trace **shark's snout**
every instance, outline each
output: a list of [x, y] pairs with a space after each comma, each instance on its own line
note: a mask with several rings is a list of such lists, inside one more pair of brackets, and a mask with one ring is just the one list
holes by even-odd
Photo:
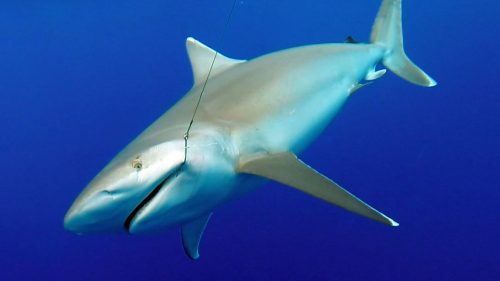
[[78, 219], [79, 213], [71, 209], [65, 214], [64, 221], [64, 228], [69, 231], [73, 232], [78, 233], [80, 228], [79, 223], [80, 220]]
[[83, 214], [84, 213], [73, 208], [71, 208], [66, 214], [64, 218], [64, 228], [69, 231], [76, 233], [81, 233], [85, 231], [85, 225], [82, 220]]
[[[103, 233], [128, 231], [128, 224], [148, 201], [152, 199], [168, 178], [176, 174], [183, 161], [183, 150], [179, 150], [180, 153], [170, 153], [168, 157], [163, 158], [159, 155], [155, 163], [155, 155], [142, 154], [141, 161], [141, 166], [135, 166], [137, 157], [117, 157], [95, 177], [78, 197], [67, 212], [64, 219], [64, 228], [72, 232], [79, 233]], [[138, 153], [130, 153], [135, 155]]]
[[77, 233], [98, 232], [105, 226], [108, 229], [113, 226], [112, 222], [114, 218], [116, 218], [117, 213], [106, 207], [112, 205], [115, 198], [112, 194], [106, 191], [102, 191], [92, 195], [81, 198], [77, 198], [65, 215], [64, 220], [64, 228], [69, 231]]

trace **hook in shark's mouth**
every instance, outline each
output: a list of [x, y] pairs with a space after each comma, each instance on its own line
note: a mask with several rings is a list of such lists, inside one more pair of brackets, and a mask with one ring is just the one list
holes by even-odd
[[169, 181], [177, 176], [182, 166], [182, 165], [177, 168], [171, 173], [167, 175], [164, 179], [160, 181], [158, 185], [141, 201], [129, 215], [125, 221], [124, 223], [124, 227], [126, 231], [130, 233], [130, 227], [133, 220], [139, 213], [142, 209], [146, 207], [160, 191], [165, 184]]

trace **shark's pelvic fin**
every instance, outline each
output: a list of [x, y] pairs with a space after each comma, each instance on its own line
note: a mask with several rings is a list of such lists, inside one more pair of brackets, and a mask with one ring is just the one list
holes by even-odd
[[186, 46], [188, 54], [192, 67], [195, 85], [202, 83], [204, 83], [211, 68], [212, 63], [217, 52], [217, 56], [211, 71], [211, 77], [212, 77], [240, 63], [245, 62], [245, 60], [237, 60], [226, 57], [191, 37], [186, 39]]
[[212, 214], [213, 213], [208, 214], [203, 216], [193, 221], [183, 225], [181, 229], [183, 246], [186, 254], [192, 259], [195, 260], [199, 258], [199, 250], [198, 250], [201, 239], [208, 222]]
[[338, 185], [334, 182], [307, 165], [296, 157], [293, 153], [287, 152], [274, 154], [266, 154], [246, 159], [240, 160], [239, 172], [244, 173], [251, 174], [267, 178], [297, 189], [327, 202], [338, 206], [350, 211], [369, 218], [379, 222], [393, 226], [398, 226], [399, 224], [359, 199]]
[[349, 89], [349, 93], [350, 95], [362, 88], [372, 83], [373, 82], [369, 82], [365, 83], [359, 83], [355, 85], [354, 85]]
[[402, 78], [408, 81], [421, 86], [431, 87], [437, 84], [433, 79], [411, 61], [406, 55], [403, 46], [403, 36], [401, 18], [401, 0], [384, 0], [380, 8], [372, 29], [371, 38], [371, 42], [383, 46], [387, 51], [382, 63], [393, 72]]

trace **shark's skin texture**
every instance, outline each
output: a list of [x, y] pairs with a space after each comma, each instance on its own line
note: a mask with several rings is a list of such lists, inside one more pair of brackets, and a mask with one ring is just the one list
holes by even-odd
[[[183, 238], [187, 254], [192, 258], [198, 258], [198, 244], [211, 212], [224, 203], [240, 196], [261, 185], [265, 181], [254, 173], [244, 173], [240, 168], [242, 160], [258, 155], [273, 155], [285, 152], [297, 155], [320, 135], [352, 93], [359, 89], [364, 80], [376, 80], [384, 74], [385, 70], [374, 71], [379, 62], [410, 82], [424, 86], [434, 86], [436, 82], [408, 60], [402, 48], [401, 17], [401, 3], [397, 0], [384, 0], [373, 28], [371, 44], [324, 44], [304, 46], [271, 53], [248, 61], [230, 59], [219, 54], [192, 38], [187, 39], [187, 48], [193, 68], [195, 84], [187, 94], [124, 149], [93, 179], [72, 205], [65, 217], [65, 228], [76, 233], [113, 232], [143, 233], [160, 231], [177, 226], [183, 226]], [[185, 147], [185, 133], [205, 82], [206, 86]], [[380, 221], [392, 225], [398, 224], [380, 213]], [[208, 79], [209, 69], [215, 55], [216, 61]]]

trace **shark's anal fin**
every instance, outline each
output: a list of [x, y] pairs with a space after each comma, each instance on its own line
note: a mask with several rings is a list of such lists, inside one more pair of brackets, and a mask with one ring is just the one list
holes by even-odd
[[267, 178], [297, 189], [327, 202], [338, 206], [350, 211], [382, 223], [398, 227], [398, 223], [373, 208], [329, 179], [313, 169], [300, 160], [293, 153], [287, 152], [274, 154], [264, 154], [256, 157], [240, 160], [239, 172], [244, 173], [251, 174]]
[[209, 213], [195, 220], [183, 225], [181, 229], [182, 239], [184, 249], [186, 254], [190, 258], [194, 260], [199, 259], [199, 250], [198, 250], [201, 239], [208, 222], [212, 214], [213, 213]]

